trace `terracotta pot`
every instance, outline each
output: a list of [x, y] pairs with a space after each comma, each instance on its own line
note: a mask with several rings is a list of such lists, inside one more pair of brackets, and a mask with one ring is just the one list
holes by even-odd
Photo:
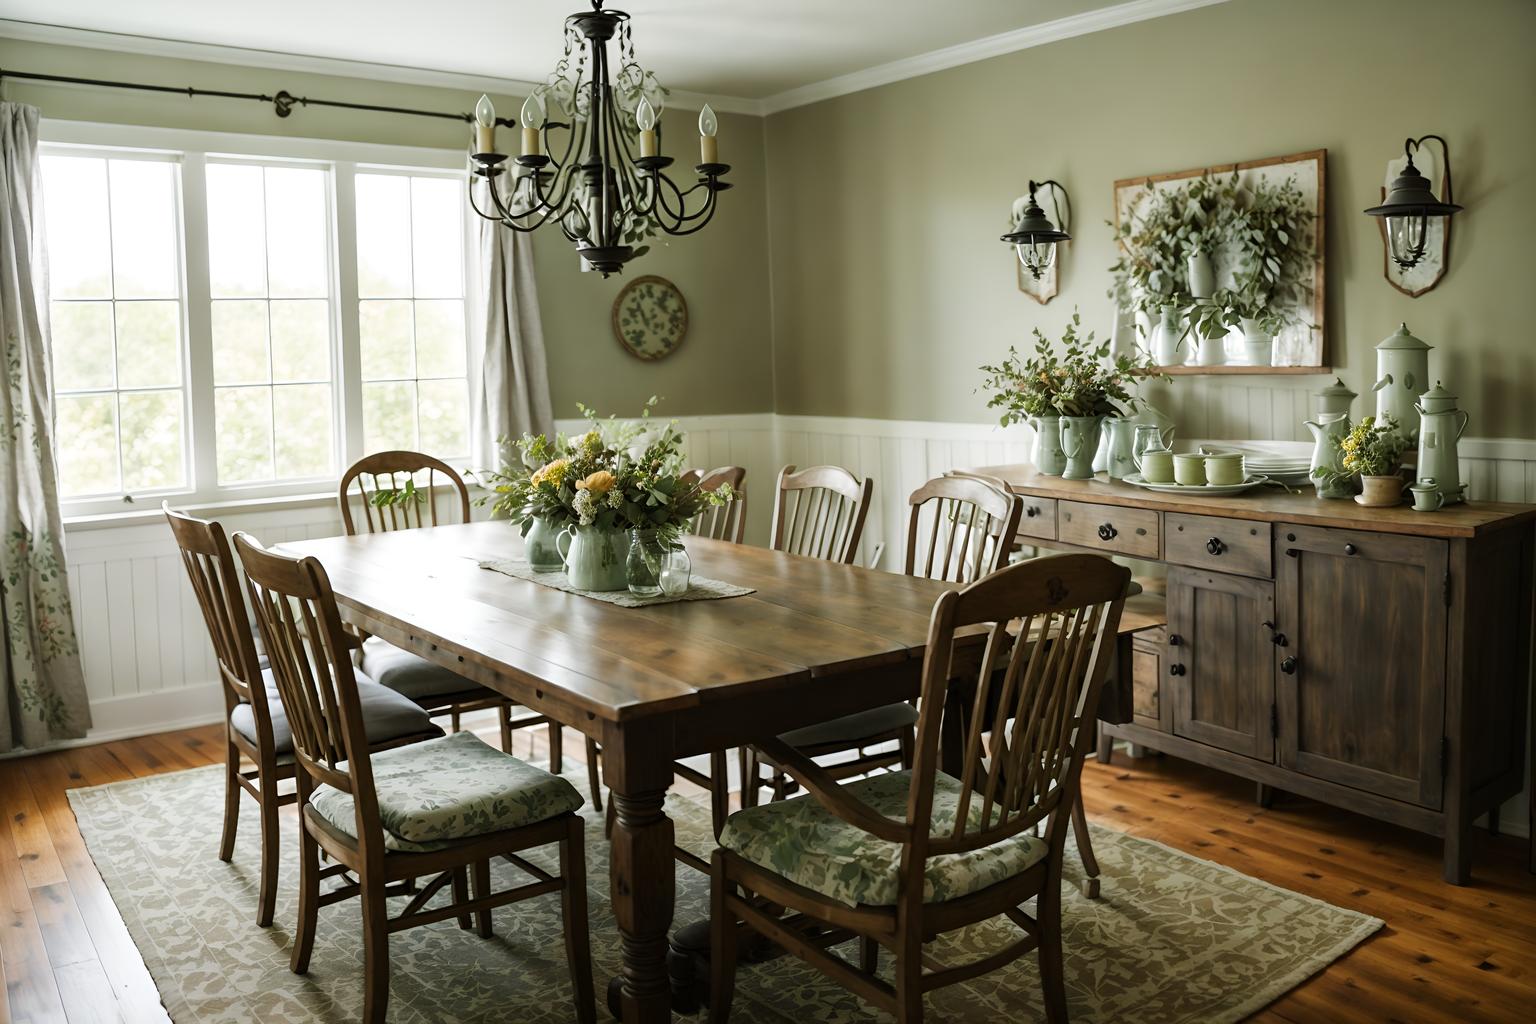
[[1401, 503], [1404, 484], [1402, 478], [1396, 475], [1381, 476], [1361, 475], [1362, 493], [1355, 498], [1356, 502], [1366, 507], [1390, 507]]

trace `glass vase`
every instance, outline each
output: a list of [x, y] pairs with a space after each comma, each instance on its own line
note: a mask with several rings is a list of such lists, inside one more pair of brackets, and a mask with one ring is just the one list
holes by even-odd
[[662, 595], [663, 566], [668, 552], [668, 546], [655, 530], [644, 530], [636, 529], [631, 531], [631, 542], [626, 562], [626, 577], [629, 592], [636, 597], [647, 598]]
[[691, 559], [686, 549], [680, 544], [675, 544], [668, 547], [662, 560], [659, 581], [662, 592], [669, 597], [680, 597], [687, 593], [691, 585]]

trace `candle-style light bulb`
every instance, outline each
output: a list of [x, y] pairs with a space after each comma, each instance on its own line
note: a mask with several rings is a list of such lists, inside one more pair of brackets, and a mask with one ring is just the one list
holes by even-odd
[[653, 157], [657, 155], [657, 135], [655, 128], [657, 119], [655, 110], [647, 99], [642, 97], [639, 102], [636, 111], [636, 123], [639, 130], [640, 157]]
[[712, 109], [707, 102], [700, 111], [699, 120], [701, 163], [712, 164], [718, 163], [718, 153], [716, 136], [718, 131], [718, 120]]
[[494, 152], [494, 134], [496, 119], [494, 106], [487, 95], [481, 95], [474, 109], [476, 153], [487, 154]]
[[541, 155], [541, 132], [547, 120], [547, 112], [542, 98], [538, 92], [533, 92], [527, 98], [522, 106], [520, 118], [522, 133], [522, 155]]

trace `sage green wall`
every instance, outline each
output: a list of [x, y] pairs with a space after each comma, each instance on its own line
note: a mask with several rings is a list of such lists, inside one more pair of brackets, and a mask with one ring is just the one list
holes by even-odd
[[[1450, 6], [1436, 0], [1236, 0], [1218, 5], [1064, 41], [788, 111], [767, 118], [778, 412], [960, 422], [988, 420], [975, 371], [1039, 326], [1054, 337], [1077, 306], [1088, 325], [1108, 331], [1112, 182], [1120, 178], [1327, 147], [1327, 317], [1332, 362], [1362, 396], [1374, 378], [1374, 345], [1403, 320], [1435, 347], [1430, 368], [1463, 396], [1476, 436], [1536, 437], [1536, 346], [1530, 278], [1536, 267], [1536, 137], [1531, 116], [1536, 93], [1536, 5], [1526, 0], [1485, 0]], [[1456, 218], [1449, 272], [1435, 291], [1411, 300], [1384, 282], [1378, 226], [1359, 211], [1375, 203], [1386, 160], [1399, 153], [1404, 136], [1442, 133], [1451, 140], [1456, 197], [1468, 210]], [[1016, 289], [1012, 254], [1000, 241], [1011, 201], [1030, 179], [1059, 178], [1073, 194], [1075, 239], [1064, 259], [1061, 294], [1043, 308]], [[1323, 382], [1315, 378], [1184, 378], [1157, 400], [1192, 429], [1220, 388], [1261, 386], [1313, 390]]]
[[[654, 241], [652, 251], [633, 265], [627, 275], [658, 274], [676, 282], [690, 306], [690, 330], [683, 346], [667, 360], [645, 364], [625, 354], [612, 335], [609, 310], [626, 277], [581, 273], [575, 252], [553, 227], [535, 236], [536, 266], [556, 415], [575, 416], [578, 400], [615, 413], [632, 414], [650, 394], [665, 396], [662, 412], [673, 415], [763, 411], [772, 409], [771, 331], [767, 279], [765, 158], [761, 118], [722, 115], [720, 147], [736, 187], [725, 195], [713, 225], [695, 236]], [[271, 107], [260, 103], [6, 81], [5, 98], [36, 104], [47, 118], [455, 149], [466, 142], [468, 128], [455, 122], [319, 108], [297, 108], [287, 120], [275, 118]], [[293, 95], [445, 111], [469, 111], [479, 94], [466, 91], [125, 54], [0, 39], [0, 66], [43, 73], [267, 93], [285, 89]], [[692, 146], [691, 111], [678, 110], [667, 117], [677, 136]], [[503, 117], [517, 114], [522, 97], [492, 96]]]

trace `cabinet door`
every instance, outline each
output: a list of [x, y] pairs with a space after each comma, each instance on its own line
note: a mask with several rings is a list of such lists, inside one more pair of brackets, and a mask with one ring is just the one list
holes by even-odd
[[1276, 528], [1279, 622], [1290, 646], [1275, 653], [1283, 659], [1277, 681], [1281, 764], [1308, 775], [1436, 809], [1441, 805], [1446, 617], [1447, 547], [1445, 541], [1362, 532], [1281, 525]]
[[1170, 569], [1168, 577], [1168, 644], [1165, 661], [1166, 682], [1173, 701], [1172, 727], [1174, 734], [1250, 757], [1272, 762], [1274, 754], [1274, 659], [1267, 621], [1273, 620], [1273, 585], [1267, 581], [1185, 569]]

